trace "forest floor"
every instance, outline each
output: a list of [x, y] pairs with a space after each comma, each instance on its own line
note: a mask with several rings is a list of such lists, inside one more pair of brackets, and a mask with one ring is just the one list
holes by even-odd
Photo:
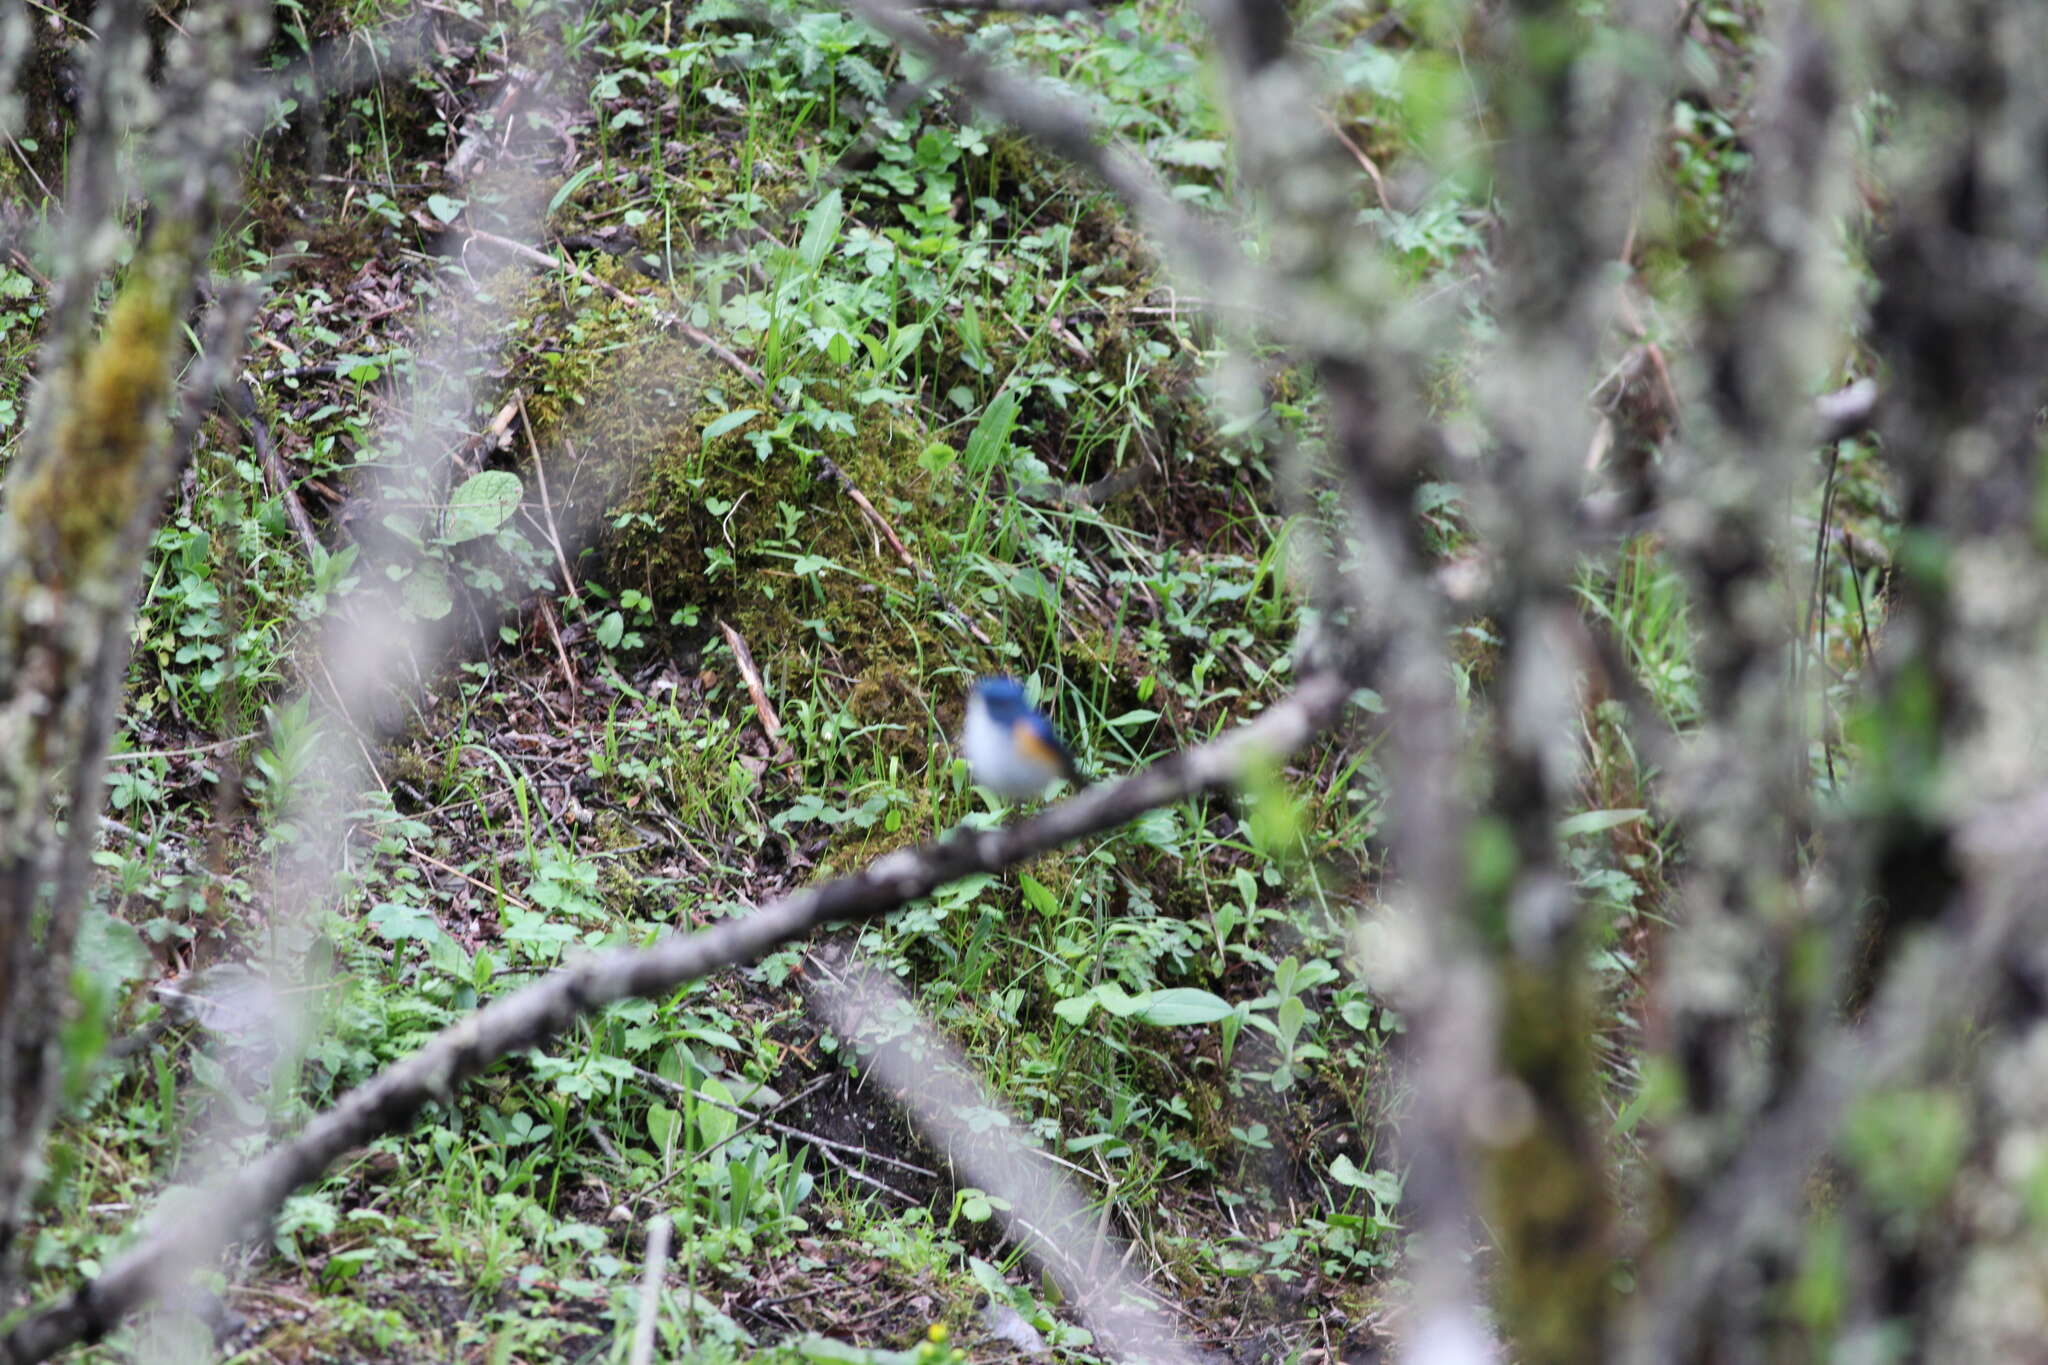
[[[1282, 452], [1314, 449], [1317, 419], [1285, 357], [1247, 356], [1097, 188], [915, 76], [877, 36], [836, 13], [792, 5], [361, 0], [281, 7], [280, 69], [313, 52], [354, 54], [260, 141], [217, 276], [264, 293], [247, 368], [251, 414], [217, 413], [156, 539], [113, 773], [103, 896], [85, 947], [102, 1013], [145, 1045], [83, 1074], [32, 1262], [48, 1295], [100, 1264], [167, 1190], [244, 1159], [465, 1012], [582, 951], [710, 922], [964, 822], [1002, 819], [952, 750], [968, 681], [987, 672], [1024, 676], [1090, 771], [1115, 774], [1219, 732], [1287, 690], [1303, 625], [1297, 560], [1323, 531], [1318, 494], [1291, 505], [1274, 477]], [[157, 1359], [177, 1333], [210, 1330], [231, 1360], [623, 1360], [652, 1216], [675, 1219], [661, 1358], [917, 1361], [1092, 1352], [1054, 1285], [1003, 1231], [1001, 1196], [964, 1185], [862, 1063], [891, 1026], [842, 1035], [808, 997], [840, 951], [884, 968], [972, 1059], [999, 1107], [966, 1119], [1019, 1133], [1076, 1184], [1137, 1282], [1207, 1359], [1376, 1361], [1402, 1249], [1399, 1172], [1385, 1143], [1401, 1020], [1369, 992], [1348, 927], [1375, 890], [1382, 788], [1369, 695], [1346, 726], [1243, 804], [1206, 800], [657, 999], [613, 1007], [553, 1047], [506, 1064], [291, 1200], [272, 1237], [226, 1267], [210, 1324], [168, 1314], [80, 1357]], [[1057, 83], [1206, 211], [1230, 202], [1228, 143], [1188, 13], [1148, 0], [1084, 18], [982, 17], [947, 27]], [[339, 660], [314, 663], [325, 624], [379, 610], [445, 625], [379, 732], [353, 737], [373, 760], [340, 897], [310, 912], [290, 906], [296, 794]], [[1666, 855], [1634, 760], [1596, 698], [1584, 716], [1590, 773], [1571, 863], [1602, 910], [1616, 1140], [1625, 1143], [1633, 980], [1653, 942]], [[1419, 138], [1405, 72], [1433, 54], [1395, 9], [1325, 20], [1307, 35], [1367, 196]], [[1689, 705], [1682, 595], [1648, 546], [1586, 574], [1588, 616], [1610, 621], [1674, 719]], [[1419, 285], [1475, 291], [1490, 206], [1448, 180], [1375, 213]], [[1736, 38], [1701, 28], [1726, 79], [1673, 151], [1707, 233], [1747, 92]], [[1468, 549], [1455, 485], [1422, 485], [1416, 505], [1449, 564]], [[28, 358], [41, 300], [7, 270], [8, 358]], [[1490, 639], [1475, 621], [1460, 650], [1463, 686], [1484, 686]], [[1850, 523], [1877, 501], [1851, 460], [1839, 515]], [[245, 1003], [253, 964], [295, 1017]], [[380, 476], [402, 509], [373, 517], [365, 489]], [[1854, 637], [1832, 588], [1823, 639]]]

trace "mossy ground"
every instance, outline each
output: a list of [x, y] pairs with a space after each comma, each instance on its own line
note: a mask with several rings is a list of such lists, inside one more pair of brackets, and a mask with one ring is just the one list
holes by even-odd
[[[1112, 203], [1028, 145], [936, 100], [889, 107], [894, 54], [831, 11], [539, 4], [429, 6], [433, 58], [307, 109], [261, 143], [225, 270], [274, 253], [258, 387], [284, 461], [334, 560], [306, 563], [240, 427], [215, 423], [157, 546], [114, 806], [145, 843], [108, 853], [109, 903], [180, 971], [244, 958], [273, 933], [263, 801], [243, 812], [215, 796], [285, 748], [284, 698], [309, 681], [318, 623], [420, 556], [357, 514], [408, 386], [474, 379], [419, 501], [430, 531], [463, 480], [505, 471], [522, 481], [518, 512], [491, 534], [425, 547], [456, 587], [457, 651], [422, 673], [377, 761], [341, 905], [292, 949], [321, 1020], [289, 1084], [256, 1100], [233, 1092], [191, 1025], [87, 1086], [66, 1131], [35, 1266], [39, 1292], [59, 1293], [119, 1239], [95, 1207], [144, 1204], [176, 1178], [189, 1132], [217, 1121], [250, 1150], [469, 1009], [578, 950], [701, 923], [991, 811], [951, 749], [967, 679], [986, 671], [1025, 674], [1091, 770], [1115, 775], [1243, 718], [1286, 686], [1300, 615], [1287, 541], [1315, 534], [1316, 507], [1283, 506], [1262, 441], [1217, 419], [1219, 341]], [[589, 1022], [560, 1047], [511, 1062], [306, 1191], [228, 1273], [233, 1348], [249, 1359], [505, 1360], [616, 1352], [634, 1316], [646, 1218], [669, 1211], [682, 1228], [662, 1332], [673, 1357], [797, 1356], [806, 1333], [903, 1348], [941, 1322], [977, 1356], [1006, 1352], [983, 1328], [974, 1259], [994, 1261], [1048, 1334], [1058, 1307], [861, 1072], [858, 1049], [808, 1012], [804, 949]], [[1005, 877], [956, 886], [882, 924], [825, 936], [885, 966], [971, 1055], [1022, 1131], [1065, 1166], [1194, 1339], [1239, 1358], [1370, 1357], [1382, 1277], [1399, 1261], [1398, 1184], [1379, 1138], [1399, 1021], [1359, 986], [1346, 957], [1349, 913], [1374, 895], [1381, 780], [1364, 720], [1236, 802], [1193, 802]], [[1184, 13], [1149, 0], [1088, 59], [1063, 20], [993, 21], [1025, 57], [1067, 74], [1127, 139], [1223, 139]], [[1191, 987], [1237, 1008], [1230, 1023], [1164, 1027], [1074, 1006], [1111, 985], [1127, 995]], [[469, 232], [514, 232], [516, 203], [548, 206], [534, 243], [577, 267], [533, 274]], [[376, 45], [359, 27], [409, 7], [295, 6], [306, 37]], [[1280, 365], [1259, 377], [1292, 438], [1313, 441], [1304, 377]], [[1359, 96], [1338, 109], [1375, 158], [1401, 152], [1384, 108]], [[447, 173], [469, 138], [539, 131], [470, 182]], [[771, 744], [723, 626], [747, 644], [783, 730]], [[1228, 169], [1180, 166], [1175, 192], [1197, 207], [1225, 202]], [[1587, 865], [1648, 867], [1656, 848], [1626, 826]], [[1474, 241], [1471, 205], [1426, 256], [1451, 276]], [[1491, 651], [1482, 622], [1464, 636], [1461, 682], [1483, 688]], [[668, 313], [736, 350], [768, 388], [663, 321]], [[715, 1101], [740, 1098], [785, 1126], [739, 1132]], [[518, 125], [497, 120], [502, 91], [540, 91]], [[1626, 805], [1633, 759], [1615, 761], [1601, 800]], [[1448, 365], [1434, 396], [1462, 405], [1469, 377]], [[150, 967], [123, 977], [133, 1027]]]

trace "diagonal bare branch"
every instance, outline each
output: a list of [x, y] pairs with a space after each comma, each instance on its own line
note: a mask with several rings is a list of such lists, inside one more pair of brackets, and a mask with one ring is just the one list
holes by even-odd
[[1353, 688], [1344, 677], [1327, 672], [1310, 678], [1255, 719], [1213, 742], [1187, 750], [1119, 781], [1094, 786], [1028, 819], [993, 831], [958, 830], [924, 846], [890, 853], [858, 873], [800, 891], [740, 918], [645, 949], [617, 949], [569, 966], [492, 1003], [444, 1031], [420, 1051], [380, 1073], [308, 1124], [304, 1132], [161, 1218], [135, 1245], [65, 1301], [29, 1316], [0, 1339], [0, 1365], [30, 1365], [80, 1341], [97, 1339], [129, 1314], [173, 1290], [195, 1266], [208, 1265], [224, 1246], [261, 1226], [292, 1191], [323, 1173], [348, 1150], [408, 1123], [421, 1108], [505, 1057], [558, 1035], [578, 1019], [622, 999], [657, 995], [722, 968], [748, 962], [825, 924], [882, 916], [965, 875], [1000, 871], [1043, 853], [1114, 828], [1151, 809], [1233, 785], [1250, 766], [1282, 760], [1336, 720]]

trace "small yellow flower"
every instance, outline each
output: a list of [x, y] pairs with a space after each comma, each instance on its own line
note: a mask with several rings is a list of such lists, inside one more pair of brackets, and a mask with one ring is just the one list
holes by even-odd
[[928, 1330], [928, 1339], [935, 1344], [943, 1343], [948, 1337], [948, 1329], [943, 1323], [933, 1323]]

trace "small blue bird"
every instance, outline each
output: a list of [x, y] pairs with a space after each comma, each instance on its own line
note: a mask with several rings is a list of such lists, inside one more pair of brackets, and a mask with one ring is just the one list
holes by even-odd
[[962, 745], [975, 782], [1005, 800], [1023, 800], [1040, 796], [1054, 780], [1063, 778], [1079, 787], [1086, 782], [1072, 756], [1049, 721], [1027, 699], [1022, 685], [1012, 677], [993, 677], [976, 680], [969, 691]]

